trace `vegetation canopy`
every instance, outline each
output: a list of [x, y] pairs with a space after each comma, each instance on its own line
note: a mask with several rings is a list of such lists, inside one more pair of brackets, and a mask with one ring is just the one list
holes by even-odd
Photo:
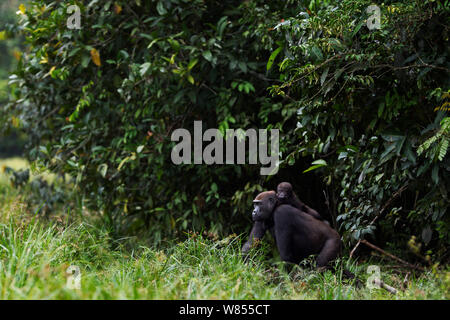
[[[204, 1], [200, 0], [120, 1], [51, 1], [37, 0], [19, 8], [20, 30], [26, 37], [27, 48], [22, 54], [17, 69], [10, 78], [11, 101], [2, 111], [4, 129], [18, 127], [29, 136], [29, 158], [59, 174], [69, 174], [86, 199], [85, 205], [102, 213], [115, 232], [135, 233], [144, 229], [157, 241], [183, 235], [188, 230], [207, 230], [213, 233], [241, 232], [250, 229], [250, 202], [259, 191], [274, 189], [280, 181], [290, 181], [301, 199], [316, 209], [339, 230], [348, 245], [369, 236], [402, 250], [402, 255], [431, 256], [436, 260], [448, 258], [450, 223], [449, 219], [450, 161], [447, 153], [450, 137], [450, 120], [448, 116], [449, 84], [449, 2], [436, 0], [379, 2], [380, 28], [368, 29], [370, 14], [366, 10], [373, 2], [364, 0], [290, 1]], [[171, 132], [180, 127], [191, 131], [195, 120], [202, 120], [205, 128], [239, 128], [280, 129], [281, 168], [276, 176], [261, 176], [257, 165], [174, 165], [169, 158], [175, 142], [170, 141]], [[66, 10], [76, 4], [81, 12], [81, 29], [69, 29], [66, 22], [74, 15]], [[409, 241], [413, 252], [405, 250], [410, 237], [423, 244]]]

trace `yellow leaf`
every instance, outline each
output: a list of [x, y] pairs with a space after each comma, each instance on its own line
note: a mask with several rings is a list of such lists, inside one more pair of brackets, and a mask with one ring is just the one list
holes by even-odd
[[6, 38], [6, 32], [5, 31], [1, 31], [0, 34], [0, 41], [3, 40], [7, 39]]
[[22, 13], [20, 14], [25, 14], [26, 10], [26, 8], [24, 4], [20, 4], [19, 7], [19, 11]]
[[92, 60], [97, 66], [101, 66], [101, 62], [100, 55], [99, 51], [94, 48], [90, 51]]
[[190, 83], [193, 84], [195, 83], [194, 78], [193, 79], [192, 75], [188, 75], [188, 78], [187, 78]]
[[174, 61], [176, 54], [174, 54], [171, 56], [170, 63], [170, 64], [174, 64]]
[[48, 56], [44, 56], [46, 57], [42, 57], [39, 63], [41, 64], [45, 64], [48, 63]]
[[53, 76], [53, 73], [56, 68], [54, 65], [50, 70], [48, 74], [48, 75]]
[[19, 128], [20, 126], [20, 121], [17, 117], [13, 116], [12, 115], [11, 121], [14, 128]]
[[15, 51], [14, 49], [13, 54], [16, 60], [20, 60], [20, 59], [22, 55], [22, 53], [20, 51], [16, 50]]
[[116, 14], [120, 14], [121, 10], [122, 12], [122, 7], [116, 3], [114, 5], [114, 10]]
[[122, 160], [117, 169], [119, 171], [120, 171], [122, 167], [126, 162], [130, 160], [130, 157], [126, 157], [126, 158]]

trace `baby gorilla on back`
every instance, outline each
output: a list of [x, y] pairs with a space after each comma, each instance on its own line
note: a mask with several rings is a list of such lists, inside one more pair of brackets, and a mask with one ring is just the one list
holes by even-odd
[[319, 220], [323, 221], [328, 224], [328, 222], [322, 218], [320, 214], [315, 210], [311, 208], [305, 204], [301, 201], [299, 199], [293, 191], [292, 185], [288, 182], [281, 182], [277, 187], [277, 198], [279, 204], [287, 204], [292, 206], [306, 213]]

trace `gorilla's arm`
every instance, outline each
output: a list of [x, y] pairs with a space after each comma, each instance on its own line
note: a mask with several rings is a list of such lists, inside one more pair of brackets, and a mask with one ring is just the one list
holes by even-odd
[[248, 241], [243, 245], [242, 249], [242, 253], [245, 254], [251, 249], [255, 240], [257, 241], [263, 238], [264, 235], [267, 229], [266, 224], [262, 221], [255, 221], [252, 228]]

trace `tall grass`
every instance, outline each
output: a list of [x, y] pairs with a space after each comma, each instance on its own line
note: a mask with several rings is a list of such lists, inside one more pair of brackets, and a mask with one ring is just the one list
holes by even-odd
[[[404, 273], [394, 273], [376, 261], [361, 263], [346, 261], [337, 264], [337, 272], [328, 271], [320, 273], [307, 266], [298, 266], [289, 271], [276, 259], [267, 259], [268, 252], [267, 248], [252, 252], [248, 260], [244, 261], [240, 254], [241, 238], [233, 236], [218, 241], [191, 234], [186, 241], [168, 243], [164, 249], [143, 245], [145, 240], [132, 238], [113, 239], [105, 226], [88, 218], [67, 219], [67, 214], [48, 220], [24, 211], [19, 193], [8, 186], [0, 184], [0, 299], [449, 299], [450, 275], [448, 267], [433, 272], [429, 271], [418, 275], [410, 274], [404, 290], [395, 295], [381, 289], [356, 288], [352, 282], [341, 278], [342, 264], [354, 272], [363, 282], [367, 279], [366, 269], [369, 264], [380, 264], [383, 281], [399, 289], [403, 287]], [[81, 272], [80, 290], [69, 286], [72, 275], [67, 273], [68, 266], [78, 266]]]

